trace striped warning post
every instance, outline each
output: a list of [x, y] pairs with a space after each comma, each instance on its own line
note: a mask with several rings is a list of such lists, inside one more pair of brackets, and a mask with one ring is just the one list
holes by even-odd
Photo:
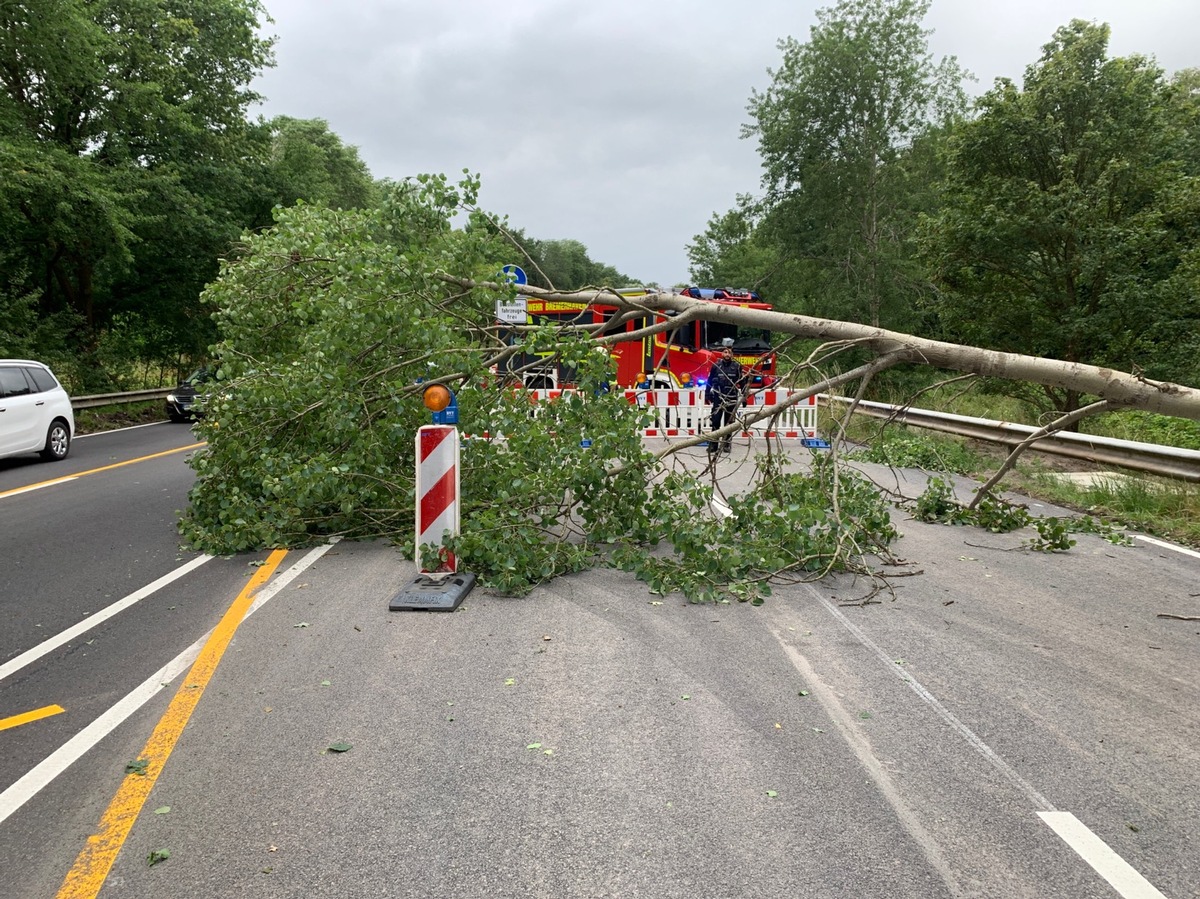
[[440, 563], [437, 572], [457, 572], [457, 559], [443, 544], [446, 534], [457, 536], [460, 524], [459, 483], [459, 441], [457, 427], [442, 425], [427, 425], [419, 428], [416, 437], [416, 561], [420, 572], [429, 572], [421, 563], [421, 547], [430, 544], [439, 546]]

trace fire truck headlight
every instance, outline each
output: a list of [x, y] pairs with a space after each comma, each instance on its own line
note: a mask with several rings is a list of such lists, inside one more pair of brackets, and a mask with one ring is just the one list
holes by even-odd
[[452, 400], [452, 395], [448, 388], [442, 385], [433, 385], [425, 389], [423, 396], [423, 402], [426, 408], [433, 412], [441, 412], [449, 406]]

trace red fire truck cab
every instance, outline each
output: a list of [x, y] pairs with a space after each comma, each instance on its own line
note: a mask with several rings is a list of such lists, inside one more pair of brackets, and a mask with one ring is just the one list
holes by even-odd
[[[748, 330], [731, 324], [701, 319], [654, 334], [616, 343], [610, 348], [616, 364], [617, 387], [669, 388], [703, 387], [712, 364], [718, 359], [727, 339], [732, 341], [734, 356], [748, 372], [751, 387], [768, 387], [775, 381], [775, 361], [768, 330]], [[612, 320], [618, 311], [616, 306], [600, 302], [588, 304], [529, 297], [524, 300], [528, 325], [552, 322], [562, 325], [583, 326], [601, 325]], [[525, 386], [534, 389], [561, 389], [573, 387], [574, 373], [552, 356], [518, 355], [509, 360], [507, 371], [519, 374]], [[681, 294], [723, 305], [766, 310], [773, 308], [750, 291], [695, 288], [684, 289]], [[628, 334], [648, 326], [649, 316], [626, 322], [620, 329]], [[639, 287], [619, 290], [623, 297], [650, 296], [650, 291]], [[654, 323], [669, 321], [673, 312], [654, 313]], [[605, 328], [596, 336], [610, 336], [613, 332]]]

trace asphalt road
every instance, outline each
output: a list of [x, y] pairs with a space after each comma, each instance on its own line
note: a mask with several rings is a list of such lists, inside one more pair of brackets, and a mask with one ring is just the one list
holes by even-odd
[[[215, 626], [254, 569], [247, 564], [266, 555], [211, 560], [181, 549], [175, 523], [194, 476], [184, 460], [197, 443], [189, 427], [164, 424], [76, 439], [67, 460], [50, 464], [32, 457], [0, 460], [0, 532], [3, 536], [0, 626], [0, 721], [49, 709], [62, 710], [0, 732], [0, 896], [52, 896], [113, 794], [103, 775], [135, 758], [148, 730], [127, 724], [85, 749], [78, 759], [52, 775], [37, 772], [127, 695]], [[128, 607], [93, 625], [102, 614], [124, 602]], [[87, 630], [56, 645], [58, 638], [81, 626]]]
[[[863, 584], [846, 581], [781, 587], [764, 607], [685, 604], [611, 571], [564, 578], [520, 600], [474, 591], [456, 613], [387, 612], [387, 599], [414, 575], [394, 547], [338, 543], [320, 555], [293, 551], [283, 559], [262, 604], [238, 629], [102, 881], [101, 897], [255, 896], [1044, 897], [1200, 897], [1195, 847], [1200, 830], [1200, 624], [1159, 615], [1200, 615], [1200, 557], [1147, 543], [1121, 548], [1084, 534], [1068, 555], [1016, 552], [1023, 534], [1001, 536], [905, 521], [898, 553], [909, 561], [891, 599], [862, 607]], [[0, 825], [0, 891], [19, 897], [53, 896], [111, 802], [139, 776], [125, 772], [196, 675], [180, 676]], [[175, 641], [105, 692], [101, 669], [75, 668], [81, 650], [50, 657], [18, 687], [0, 680], [0, 718], [58, 695], [113, 695], [219, 621], [260, 556], [207, 562], [177, 585], [199, 609]], [[126, 515], [96, 512], [90, 527], [132, 516], [158, 534], [152, 510], [183, 505], [147, 470], [119, 484]], [[113, 649], [108, 673], [130, 664], [169, 628], [180, 599], [161, 615], [120, 613], [111, 627], [148, 630]], [[6, 784], [55, 740], [30, 737], [67, 713], [0, 733]], [[139, 585], [187, 558], [141, 546]], [[0, 522], [9, 533], [17, 515], [8, 496], [10, 470], [0, 469]], [[27, 645], [4, 632], [0, 663]], [[56, 609], [62, 589], [34, 601]]]

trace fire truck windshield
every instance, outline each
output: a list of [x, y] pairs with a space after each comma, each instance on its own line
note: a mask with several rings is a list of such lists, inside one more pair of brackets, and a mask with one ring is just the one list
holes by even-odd
[[733, 339], [735, 352], [753, 353], [765, 353], [771, 349], [770, 332], [758, 329], [739, 328], [735, 325], [717, 322], [704, 321], [703, 344], [706, 349], [721, 350], [725, 339]]

